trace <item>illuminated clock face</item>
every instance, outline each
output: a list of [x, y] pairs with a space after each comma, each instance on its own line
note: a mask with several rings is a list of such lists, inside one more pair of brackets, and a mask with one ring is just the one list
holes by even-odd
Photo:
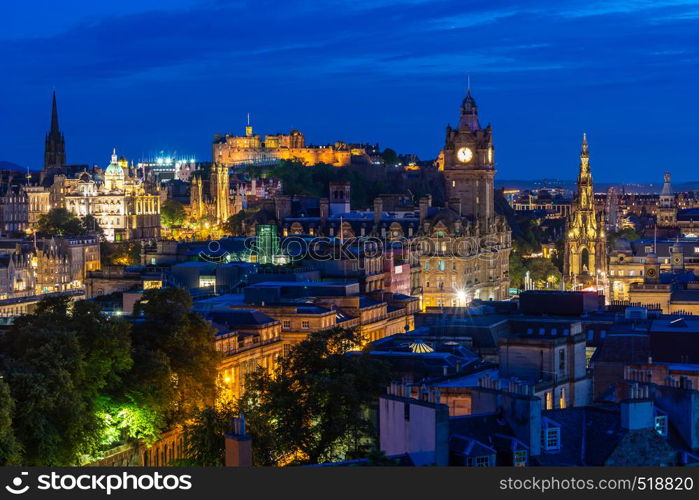
[[678, 256], [674, 256], [673, 258], [673, 262], [676, 264], [680, 264], [681, 262], [681, 258]]
[[652, 268], [647, 270], [647, 275], [650, 277], [654, 277], [656, 273], [655, 271], [656, 270]]
[[457, 152], [457, 158], [460, 162], [465, 163], [466, 163], [470, 162], [473, 157], [473, 153], [471, 149], [467, 147], [461, 147]]

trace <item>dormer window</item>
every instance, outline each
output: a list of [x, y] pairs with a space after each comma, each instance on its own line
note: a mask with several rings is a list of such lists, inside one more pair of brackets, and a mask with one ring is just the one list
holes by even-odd
[[666, 438], [668, 434], [668, 419], [667, 415], [660, 414], [656, 408], [655, 425], [655, 430], [661, 437]]
[[541, 441], [541, 446], [543, 450], [551, 452], [561, 450], [560, 431], [560, 427], [550, 419], [544, 418], [542, 422]]
[[527, 450], [518, 450], [513, 452], [513, 466], [518, 467], [523, 467], [527, 466], [528, 454]]

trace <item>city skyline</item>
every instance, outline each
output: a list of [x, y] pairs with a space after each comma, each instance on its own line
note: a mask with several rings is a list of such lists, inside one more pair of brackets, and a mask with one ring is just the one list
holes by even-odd
[[592, 174], [597, 182], [640, 181], [657, 183], [661, 171], [670, 170], [677, 183], [694, 180], [692, 172], [699, 158], [691, 144], [695, 134], [691, 120], [698, 108], [691, 91], [697, 80], [692, 22], [698, 14], [694, 2], [672, 2], [659, 8], [650, 2], [588, 3], [584, 8], [565, 2], [554, 13], [541, 6], [519, 7], [506, 1], [486, 6], [451, 2], [383, 2], [327, 9], [321, 23], [313, 3], [268, 4], [269, 9], [246, 9], [246, 5], [185, 1], [171, 3], [166, 11], [154, 2], [90, 6], [74, 0], [57, 8], [48, 4], [31, 24], [20, 6], [2, 6], [12, 27], [5, 32], [2, 52], [10, 76], [0, 83], [4, 96], [2, 113], [13, 118], [0, 124], [0, 159], [39, 169], [44, 135], [48, 127], [51, 90], [56, 88], [69, 163], [105, 163], [113, 147], [134, 159], [162, 150], [184, 151], [202, 160], [210, 160], [213, 133], [242, 133], [248, 111], [259, 133], [287, 132], [293, 127], [303, 131], [311, 143], [368, 142], [433, 159], [443, 146], [442, 129], [457, 120], [452, 107], [464, 97], [469, 73], [484, 123], [493, 124], [498, 179], [554, 177], [574, 179], [581, 133], [589, 133]]

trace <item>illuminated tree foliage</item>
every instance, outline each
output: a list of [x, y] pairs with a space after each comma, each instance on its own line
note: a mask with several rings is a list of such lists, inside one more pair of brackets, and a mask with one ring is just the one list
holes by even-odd
[[10, 331], [0, 336], [0, 458], [0, 464], [11, 464], [60, 466], [77, 465], [99, 458], [106, 449], [133, 439], [156, 440], [163, 431], [183, 423], [198, 410], [212, 404], [216, 378], [217, 354], [214, 348], [212, 328], [198, 314], [191, 312], [191, 297], [183, 290], [166, 289], [147, 292], [139, 305], [140, 317], [134, 324], [104, 315], [98, 303], [91, 301], [70, 302], [68, 298], [48, 298], [41, 301], [34, 313], [18, 318]]
[[140, 264], [141, 252], [141, 243], [133, 241], [128, 241], [124, 242], [101, 242], [100, 254], [102, 265], [117, 265], [128, 266]]
[[391, 377], [386, 365], [364, 353], [345, 354], [361, 345], [360, 335], [355, 331], [339, 328], [312, 333], [308, 338], [295, 346], [272, 374], [260, 369], [246, 379], [246, 391], [238, 402], [237, 411], [245, 415], [253, 442], [254, 461], [258, 465], [278, 465], [323, 462], [364, 457], [375, 447], [375, 428], [369, 416], [373, 405]]
[[54, 208], [47, 213], [40, 216], [37, 222], [37, 232], [47, 236], [61, 236], [65, 235], [72, 236], [80, 236], [93, 233], [102, 234], [102, 230], [97, 221], [92, 215], [88, 215], [82, 218], [77, 217], [64, 208]]
[[21, 465], [21, 449], [19, 444], [14, 435], [14, 431], [12, 427], [12, 419], [15, 406], [8, 385], [0, 378], [0, 466]]
[[186, 216], [186, 213], [183, 204], [175, 200], [169, 199], [162, 203], [160, 210], [161, 221], [162, 225], [168, 228], [178, 227], [182, 226]]
[[117, 389], [121, 382], [121, 375], [131, 366], [129, 328], [123, 321], [105, 318], [96, 304], [89, 302], [78, 302], [69, 312], [69, 300], [65, 298], [49, 298], [41, 301], [34, 313], [17, 319], [11, 330], [0, 337], [0, 352], [4, 353], [2, 371], [9, 386], [15, 408], [13, 422], [14, 433], [23, 450], [22, 464], [27, 465], [77, 465], [98, 449], [105, 423], [97, 416], [103, 394]]
[[192, 298], [185, 290], [167, 288], [147, 291], [137, 305], [135, 314], [140, 318], [134, 325], [133, 344], [134, 367], [129, 376], [129, 385], [134, 391], [134, 399], [141, 402], [141, 406], [160, 416], [162, 427], [182, 422], [195, 411], [213, 403], [215, 396], [215, 385], [219, 355], [214, 346], [214, 329], [198, 314], [191, 311]]

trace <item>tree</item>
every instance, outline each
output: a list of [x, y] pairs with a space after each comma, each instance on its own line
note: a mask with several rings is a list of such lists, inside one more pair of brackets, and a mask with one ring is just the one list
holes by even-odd
[[183, 204], [175, 200], [169, 199], [161, 204], [160, 212], [162, 225], [169, 228], [180, 227], [185, 220], [186, 214]]
[[21, 465], [21, 448], [14, 434], [12, 423], [15, 404], [10, 393], [9, 386], [0, 377], [0, 466]]
[[64, 208], [54, 208], [47, 213], [40, 216], [37, 222], [37, 232], [41, 234], [49, 236], [53, 235], [60, 236], [66, 235], [73, 236], [80, 236], [95, 233], [101, 234], [102, 230], [97, 221], [92, 215], [88, 215], [81, 219], [77, 217]]
[[362, 352], [346, 354], [361, 345], [361, 337], [356, 331], [338, 328], [313, 333], [305, 340], [293, 347], [272, 373], [260, 369], [247, 377], [245, 393], [236, 404], [238, 413], [245, 415], [253, 441], [254, 460], [257, 465], [273, 465], [293, 463], [314, 463], [363, 457], [373, 449], [375, 430], [367, 414], [383, 391], [390, 377], [387, 365]]
[[381, 154], [383, 162], [387, 165], [392, 166], [396, 165], [398, 162], [398, 156], [396, 151], [390, 148], [386, 148]]
[[196, 411], [212, 404], [215, 397], [215, 387], [219, 354], [215, 348], [214, 329], [198, 314], [192, 311], [192, 297], [183, 289], [165, 288], [145, 291], [141, 301], [136, 305], [135, 314], [142, 319], [134, 325], [133, 346], [134, 368], [129, 374], [129, 385], [132, 389], [132, 399], [158, 419], [154, 424], [154, 431], [183, 422]]
[[537, 257], [526, 260], [526, 266], [530, 274], [531, 279], [536, 283], [538, 288], [546, 288], [559, 282], [561, 278], [561, 273], [551, 260], [543, 257]]
[[232, 419], [237, 416], [235, 408], [231, 402], [227, 402], [199, 410], [184, 424], [185, 459], [181, 465], [198, 466], [220, 466], [225, 465], [225, 434], [229, 432]]
[[78, 465], [98, 451], [105, 422], [99, 417], [100, 399], [108, 389], [117, 390], [121, 374], [130, 367], [130, 346], [128, 325], [121, 320], [104, 317], [96, 304], [80, 302], [69, 312], [69, 298], [44, 298], [38, 305], [34, 313], [18, 318], [9, 332], [0, 337], [0, 352], [4, 352], [3, 369], [16, 406], [13, 424], [15, 435], [23, 447], [25, 465]]
[[123, 242], [101, 242], [100, 249], [101, 262], [103, 266], [108, 265], [120, 265], [127, 266], [140, 264], [141, 260], [141, 243], [134, 241], [127, 241]]
[[520, 254], [514, 250], [510, 253], [509, 262], [509, 269], [510, 287], [521, 289], [524, 287], [524, 282], [527, 269], [526, 268]]
[[223, 231], [227, 234], [234, 236], [243, 236], [243, 222], [255, 212], [249, 211], [241, 211], [236, 214], [230, 217], [222, 226]]

